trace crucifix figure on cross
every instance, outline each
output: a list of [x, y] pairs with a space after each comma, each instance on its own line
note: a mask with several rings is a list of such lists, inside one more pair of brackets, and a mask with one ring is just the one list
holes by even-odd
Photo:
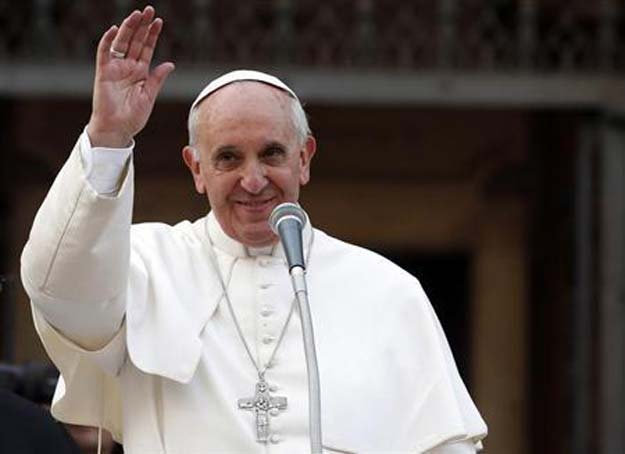
[[268, 441], [270, 434], [270, 424], [269, 413], [272, 409], [283, 410], [287, 408], [287, 398], [279, 396], [270, 396], [269, 388], [263, 376], [261, 376], [257, 383], [254, 397], [242, 398], [238, 400], [238, 408], [246, 410], [254, 411], [256, 420], [256, 434], [258, 442], [265, 443]]

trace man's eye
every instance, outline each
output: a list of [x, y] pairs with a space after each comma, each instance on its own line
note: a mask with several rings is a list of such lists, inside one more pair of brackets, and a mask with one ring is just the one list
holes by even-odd
[[216, 155], [214, 159], [215, 163], [220, 164], [226, 164], [233, 163], [237, 160], [237, 156], [235, 153], [229, 152], [221, 152]]
[[236, 166], [239, 160], [239, 156], [235, 153], [228, 151], [223, 151], [216, 154], [213, 158], [213, 164], [216, 169], [226, 170], [232, 168]]
[[286, 153], [284, 149], [280, 147], [270, 147], [266, 149], [265, 149], [263, 153], [263, 157], [267, 158], [272, 160], [281, 159]]
[[224, 162], [234, 161], [236, 158], [236, 156], [232, 153], [220, 153], [216, 158], [217, 161]]

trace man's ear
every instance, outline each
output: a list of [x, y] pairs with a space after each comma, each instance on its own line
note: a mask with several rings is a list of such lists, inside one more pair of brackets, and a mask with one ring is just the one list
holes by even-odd
[[311, 135], [309, 135], [300, 150], [300, 184], [303, 185], [307, 184], [310, 179], [310, 167], [311, 161], [316, 151], [316, 142], [315, 138]]
[[199, 155], [196, 148], [189, 146], [185, 146], [182, 150], [182, 156], [183, 160], [191, 173], [193, 178], [195, 187], [197, 192], [201, 194], [205, 193], [205, 188], [204, 181], [201, 174]]

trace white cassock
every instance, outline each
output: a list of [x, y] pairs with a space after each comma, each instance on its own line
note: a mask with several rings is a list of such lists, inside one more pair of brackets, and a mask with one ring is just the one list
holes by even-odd
[[[292, 291], [281, 247], [250, 250], [227, 236], [211, 214], [193, 223], [186, 221], [172, 227], [158, 222], [130, 226], [133, 200], [133, 164], [127, 164], [117, 193], [108, 197], [95, 191], [100, 170], [106, 173], [106, 150], [91, 149], [84, 132], [38, 213], [22, 257], [22, 281], [31, 298], [36, 327], [50, 356], [61, 372], [51, 411], [61, 421], [106, 428], [122, 443], [127, 454], [178, 454], [237, 453], [289, 454], [309, 452], [307, 387], [300, 321], [296, 310], [266, 376], [274, 395], [288, 398], [288, 407], [270, 418], [271, 436], [268, 444], [256, 443], [255, 414], [238, 408], [237, 399], [253, 396], [257, 376], [229, 314], [210, 255], [213, 248], [241, 329], [259, 363], [265, 364], [275, 348], [292, 303]], [[305, 254], [310, 253], [307, 276], [320, 370], [323, 444], [326, 452], [371, 453], [472, 452], [486, 433], [485, 425], [460, 378], [441, 327], [418, 280], [379, 255], [338, 240], [309, 227], [304, 231]], [[82, 163], [86, 154], [94, 153], [87, 165]]]

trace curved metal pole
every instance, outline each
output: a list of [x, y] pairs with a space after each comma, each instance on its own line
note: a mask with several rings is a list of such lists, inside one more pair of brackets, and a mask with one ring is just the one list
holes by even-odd
[[301, 322], [308, 377], [309, 405], [309, 425], [311, 448], [311, 454], [322, 454], [321, 414], [320, 391], [320, 384], [313, 329], [312, 321], [308, 301], [307, 290], [305, 276], [305, 270], [299, 266], [294, 266], [290, 271], [293, 288], [297, 299]]

